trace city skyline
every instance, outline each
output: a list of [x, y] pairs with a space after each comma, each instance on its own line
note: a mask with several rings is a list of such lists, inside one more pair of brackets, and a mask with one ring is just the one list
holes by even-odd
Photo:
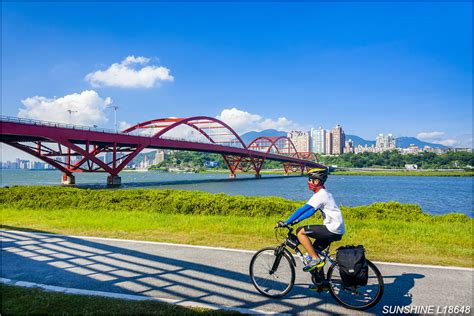
[[[442, 154], [451, 151], [467, 151], [472, 152], [472, 149], [460, 148], [456, 149], [450, 148], [421, 148], [415, 145], [411, 145], [407, 148], [403, 148], [397, 147], [389, 148], [385, 145], [360, 146], [354, 147], [350, 139], [345, 141], [344, 153], [351, 153], [358, 154], [366, 152], [375, 153], [380, 153], [387, 150], [396, 150], [402, 154], [418, 154], [424, 152], [430, 152], [438, 154]], [[17, 169], [40, 170], [56, 170], [54, 167], [33, 157], [30, 159], [23, 159], [17, 158], [12, 160], [0, 160], [0, 169]], [[147, 155], [143, 155], [143, 160], [137, 163], [133, 161], [126, 165], [129, 168], [133, 168], [146, 169], [152, 165], [157, 164], [165, 159], [165, 152], [172, 152], [169, 150], [159, 150], [149, 150], [149, 152], [155, 152], [155, 158], [150, 161]], [[112, 160], [107, 154], [97, 158], [106, 162]], [[335, 154], [320, 153], [311, 149], [311, 152], [324, 156], [335, 156]], [[204, 166], [212, 168], [216, 166], [213, 162], [209, 165], [207, 161]]]
[[[367, 152], [380, 152], [386, 150], [400, 149], [405, 147], [399, 147], [395, 145], [396, 137], [391, 133], [386, 134], [380, 133], [375, 137], [375, 140], [370, 140], [362, 139], [362, 140], [376, 143], [371, 146], [354, 146], [353, 141], [350, 137], [347, 137], [340, 124], [338, 124], [334, 127], [326, 130], [320, 126], [316, 130], [313, 126], [308, 130], [299, 130], [295, 129], [287, 132], [283, 131], [278, 131], [286, 133], [288, 138], [290, 138], [296, 147], [300, 152], [313, 152], [319, 154], [337, 155], [349, 152], [358, 153]], [[8, 148], [8, 145], [0, 143], [2, 151], [0, 158], [0, 162], [12, 162], [20, 160], [35, 162], [41, 161], [41, 160], [15, 148]], [[423, 147], [418, 147], [411, 143], [406, 153], [414, 153], [426, 150], [426, 146], [430, 147], [428, 142], [420, 141], [427, 144]], [[464, 147], [446, 146], [446, 149], [468, 149], [472, 151], [472, 148]], [[112, 130], [103, 129], [95, 125], [89, 127], [106, 132], [115, 132]], [[111, 154], [103, 156], [106, 161], [110, 159]], [[250, 131], [240, 135], [241, 137], [256, 131]], [[447, 150], [436, 150], [433, 152], [441, 153]], [[358, 137], [360, 136], [348, 134], [348, 136], [352, 136]], [[338, 134], [334, 135], [336, 131]]]
[[[254, 4], [247, 3], [181, 4], [143, 3], [139, 5], [86, 3], [2, 3], [2, 77], [9, 79], [2, 81], [2, 114], [6, 115], [101, 126], [114, 129], [116, 114], [118, 129], [137, 122], [160, 117], [206, 115], [221, 118], [239, 132], [272, 128], [279, 130], [308, 130], [312, 127], [342, 125], [352, 133], [366, 139], [373, 139], [371, 135], [392, 133], [396, 136], [417, 136], [421, 140], [459, 147], [472, 147], [472, 3], [356, 3], [352, 4], [302, 3]], [[118, 22], [141, 15], [127, 26]], [[402, 17], [406, 27], [396, 27]]]

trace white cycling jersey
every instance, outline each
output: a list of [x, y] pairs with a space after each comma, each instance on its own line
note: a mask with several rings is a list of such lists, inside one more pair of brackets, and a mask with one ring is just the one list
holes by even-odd
[[323, 218], [323, 223], [327, 228], [331, 232], [337, 234], [344, 234], [345, 232], [344, 222], [341, 210], [340, 210], [335, 201], [331, 193], [322, 188], [310, 198], [306, 204], [310, 205], [317, 210], [321, 210]]

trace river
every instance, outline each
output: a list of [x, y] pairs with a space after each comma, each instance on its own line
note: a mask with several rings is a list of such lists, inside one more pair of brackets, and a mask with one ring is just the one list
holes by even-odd
[[[394, 201], [405, 203], [419, 204], [425, 212], [432, 214], [444, 214], [452, 212], [463, 213], [473, 218], [473, 177], [439, 177], [417, 176], [338, 176], [334, 175], [329, 177], [326, 187], [333, 195], [337, 203], [348, 206], [367, 205], [375, 202]], [[198, 190], [216, 193], [221, 192], [232, 195], [257, 196], [276, 196], [296, 200], [307, 200], [312, 193], [306, 188], [306, 178], [295, 176], [286, 177], [273, 175], [263, 175], [261, 179], [256, 180], [253, 175], [238, 174], [236, 180], [229, 179], [227, 174], [171, 173], [155, 171], [146, 172], [121, 172], [122, 184], [121, 189], [134, 188], [166, 188], [188, 190]], [[57, 171], [13, 170], [1, 170], [0, 177], [0, 186], [25, 185], [58, 185], [62, 174]], [[85, 174], [76, 174], [77, 186], [84, 187], [105, 188], [106, 174]]]

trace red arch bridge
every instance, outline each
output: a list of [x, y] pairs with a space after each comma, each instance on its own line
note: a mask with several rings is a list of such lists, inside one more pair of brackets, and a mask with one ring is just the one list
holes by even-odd
[[[140, 123], [119, 132], [90, 127], [1, 116], [0, 121], [1, 141], [38, 158], [63, 172], [62, 184], [75, 184], [74, 172], [105, 172], [109, 174], [106, 182], [110, 185], [120, 185], [119, 173], [129, 164], [136, 155], [146, 148], [195, 151], [221, 154], [230, 171], [230, 177], [235, 177], [236, 172], [253, 170], [258, 178], [265, 160], [281, 161], [286, 176], [291, 171], [298, 171], [302, 173], [308, 168], [322, 167], [313, 153], [299, 152], [288, 137], [259, 137], [246, 145], [239, 135], [227, 124], [213, 117], [202, 116], [186, 118], [170, 118], [156, 119]], [[110, 159], [103, 159], [106, 154]]]

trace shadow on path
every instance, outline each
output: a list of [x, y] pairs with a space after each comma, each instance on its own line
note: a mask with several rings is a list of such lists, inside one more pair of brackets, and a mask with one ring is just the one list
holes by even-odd
[[[105, 241], [101, 240], [94, 241], [71, 237], [37, 234], [42, 232], [28, 233], [12, 231], [24, 229], [16, 227], [2, 226], [2, 242], [2, 277], [11, 279], [58, 286], [174, 299], [182, 302], [189, 301], [250, 309], [271, 310], [290, 314], [305, 313], [332, 313], [340, 308], [328, 293], [318, 294], [307, 291], [307, 284], [296, 284], [289, 296], [283, 299], [270, 299], [262, 296], [254, 289], [247, 271], [252, 254], [233, 254], [237, 263], [239, 272], [230, 270], [220, 259], [219, 250], [202, 250], [194, 248], [172, 247], [167, 246], [162, 249], [161, 245]], [[385, 293], [381, 302], [367, 313], [379, 314], [383, 305], [407, 305], [411, 303], [409, 292], [414, 285], [414, 280], [424, 275], [403, 274], [399, 276], [388, 276], [385, 280], [394, 280], [386, 285]], [[177, 258], [186, 256], [186, 260]]]

